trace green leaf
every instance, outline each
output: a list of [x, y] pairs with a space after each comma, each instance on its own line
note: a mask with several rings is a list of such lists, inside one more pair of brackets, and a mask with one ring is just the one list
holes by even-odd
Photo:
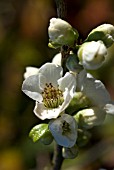
[[50, 136], [51, 134], [51, 133], [48, 128], [48, 124], [40, 124], [38, 125], [37, 125], [31, 129], [30, 134], [29, 132], [29, 137], [32, 138], [33, 142], [35, 142], [46, 136]]

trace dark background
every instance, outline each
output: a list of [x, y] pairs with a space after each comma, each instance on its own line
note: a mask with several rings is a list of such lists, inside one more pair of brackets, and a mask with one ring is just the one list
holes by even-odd
[[[43, 167], [50, 162], [50, 158], [53, 151], [53, 144], [49, 146], [45, 146], [37, 142], [35, 145], [28, 136], [29, 132], [32, 127], [41, 121], [33, 114], [34, 102], [21, 92], [21, 87], [23, 80], [23, 75], [26, 66], [32, 66], [39, 67], [46, 62], [51, 60], [58, 50], [55, 50], [48, 48], [48, 35], [47, 30], [49, 23], [49, 19], [52, 17], [57, 17], [55, 3], [51, 0], [0, 0], [0, 74], [0, 139], [0, 170], [43, 170]], [[105, 123], [101, 126], [91, 129], [92, 137], [87, 146], [80, 149], [79, 156], [73, 160], [66, 160], [63, 165], [63, 170], [97, 170], [104, 167], [109, 170], [114, 168], [114, 116], [107, 116]], [[114, 24], [114, 0], [67, 0], [67, 21], [78, 30], [82, 39], [85, 39], [88, 33], [95, 27], [103, 23], [109, 23]], [[114, 100], [114, 45], [108, 51], [109, 55], [107, 57], [106, 63], [98, 70], [92, 73], [95, 77], [103, 81], [113, 100]]]

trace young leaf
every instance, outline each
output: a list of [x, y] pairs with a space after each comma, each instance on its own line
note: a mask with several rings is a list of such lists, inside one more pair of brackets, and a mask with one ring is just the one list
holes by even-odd
[[29, 132], [29, 137], [31, 137], [34, 143], [35, 142], [39, 140], [46, 135], [49, 135], [50, 137], [51, 133], [49, 133], [48, 124], [40, 124], [38, 125], [37, 125], [31, 129], [30, 134]]

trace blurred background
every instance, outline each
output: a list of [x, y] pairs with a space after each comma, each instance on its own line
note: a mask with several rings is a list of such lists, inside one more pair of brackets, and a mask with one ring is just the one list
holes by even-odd
[[[56, 52], [59, 51], [48, 48], [48, 37], [47, 30], [49, 23], [49, 19], [52, 17], [57, 17], [55, 4], [53, 0], [0, 0], [0, 74], [0, 115], [0, 170], [43, 170], [44, 166], [49, 164], [53, 149], [53, 144], [49, 146], [45, 146], [38, 142], [34, 144], [28, 135], [31, 128], [41, 121], [33, 114], [34, 102], [20, 91], [23, 80], [23, 74], [25, 71], [26, 66], [32, 66], [39, 67], [46, 62], [51, 60]], [[66, 160], [63, 165], [62, 170], [101, 170], [105, 169], [110, 170], [114, 168], [114, 116], [108, 116], [102, 126], [96, 127], [91, 130], [92, 136], [90, 141], [87, 146], [80, 149], [79, 156], [73, 160]], [[66, 0], [67, 4], [67, 21], [78, 30], [82, 39], [85, 39], [88, 33], [95, 27], [103, 23], [110, 23], [114, 25], [114, 0]], [[108, 90], [113, 100], [114, 100], [114, 45], [109, 50], [109, 54], [106, 63], [98, 71], [91, 73], [103, 82]]]

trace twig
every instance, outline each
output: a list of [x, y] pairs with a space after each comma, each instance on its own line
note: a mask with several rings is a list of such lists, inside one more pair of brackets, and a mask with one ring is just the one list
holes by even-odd
[[58, 17], [62, 19], [66, 19], [66, 16], [67, 12], [65, 0], [55, 0], [57, 8], [57, 13]]
[[[62, 156], [62, 146], [59, 145], [55, 143], [54, 154], [53, 159], [53, 163], [52, 170], [60, 170], [64, 159]], [[65, 0], [55, 0], [55, 1], [57, 8], [57, 12], [58, 18], [65, 19], [66, 19], [66, 5]], [[61, 48], [62, 62], [62, 66], [64, 66], [64, 61], [65, 63], [67, 50], [66, 49], [66, 53], [64, 47]], [[63, 67], [64, 72], [66, 71], [65, 68], [66, 67]]]
[[59, 145], [55, 143], [54, 153], [53, 160], [53, 165], [52, 170], [60, 170], [62, 165], [63, 160], [62, 153], [62, 146]]

